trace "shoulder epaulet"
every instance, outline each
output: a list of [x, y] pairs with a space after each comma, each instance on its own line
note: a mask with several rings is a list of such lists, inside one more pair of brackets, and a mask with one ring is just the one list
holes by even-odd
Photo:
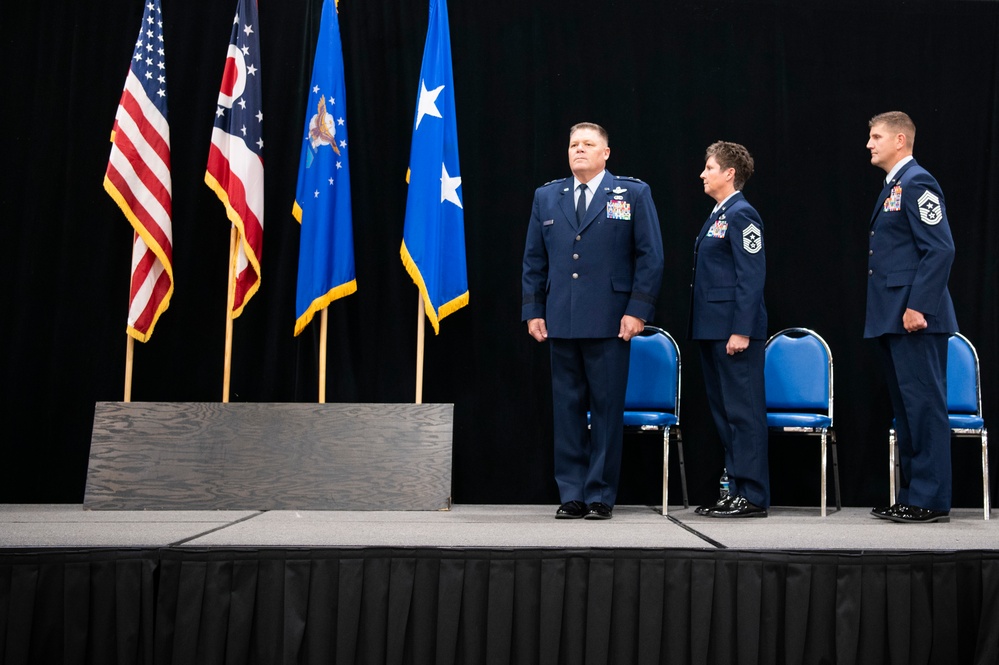
[[545, 183], [541, 186], [546, 186], [550, 185], [554, 183], [562, 182], [568, 180], [567, 176], [562, 178], [556, 179]]
[[623, 180], [635, 182], [644, 184], [642, 180], [638, 178], [627, 176], [622, 176], [614, 175], [615, 180]]

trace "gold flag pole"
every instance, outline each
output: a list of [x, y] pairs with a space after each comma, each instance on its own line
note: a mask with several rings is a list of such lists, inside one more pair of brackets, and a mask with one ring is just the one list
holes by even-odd
[[424, 333], [425, 323], [425, 307], [422, 295], [418, 293], [418, 315], [417, 338], [416, 375], [416, 404], [422, 404], [423, 380]]
[[321, 313], [321, 321], [319, 351], [319, 403], [324, 404], [326, 400], [326, 366], [328, 318], [328, 307], [324, 307]]
[[134, 338], [126, 333], [127, 341], [125, 369], [124, 396], [124, 402], [131, 402], [132, 381], [134, 344]]
[[233, 325], [232, 310], [234, 301], [235, 281], [235, 257], [237, 242], [237, 230], [234, 224], [231, 229], [231, 238], [230, 245], [227, 302], [225, 344], [223, 390], [222, 403], [229, 403], [232, 348], [232, 337]]

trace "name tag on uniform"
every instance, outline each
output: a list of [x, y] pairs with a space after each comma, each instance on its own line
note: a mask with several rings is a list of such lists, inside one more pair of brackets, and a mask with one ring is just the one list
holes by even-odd
[[902, 189], [900, 185], [893, 186], [893, 188], [890, 196], [885, 200], [883, 208], [884, 212], [895, 212], [901, 210]]
[[706, 237], [717, 238], [724, 238], [727, 232], [728, 224], [724, 214], [714, 222], [706, 234]]
[[546, 220], [542, 222], [542, 225], [545, 226], [549, 226], [554, 224], [554, 220], [552, 219], [548, 220]]
[[607, 203], [607, 219], [631, 220], [631, 206], [629, 202], [622, 200], [612, 200]]

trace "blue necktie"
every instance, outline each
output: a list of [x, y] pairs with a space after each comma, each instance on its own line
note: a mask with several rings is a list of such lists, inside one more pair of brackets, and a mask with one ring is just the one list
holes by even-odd
[[579, 195], [576, 206], [576, 211], [577, 221], [581, 224], [585, 216], [587, 207], [586, 202], [586, 185], [582, 183], [579, 187]]

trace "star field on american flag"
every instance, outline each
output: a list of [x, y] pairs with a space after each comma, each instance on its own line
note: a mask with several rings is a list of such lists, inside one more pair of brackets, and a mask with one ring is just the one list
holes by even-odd
[[241, 18], [238, 12], [234, 18], [234, 26], [240, 26], [233, 31], [233, 42], [230, 47], [223, 87], [229, 82], [232, 95], [228, 108], [220, 103], [217, 107], [214, 125], [226, 132], [243, 138], [249, 149], [262, 158], [263, 147], [262, 130], [263, 117], [261, 100], [259, 74], [260, 65], [259, 40], [256, 34], [257, 26], [249, 24], [241, 24]]
[[166, 118], [167, 113], [166, 95], [165, 58], [162, 14], [158, 5], [151, 2], [146, 5], [147, 10], [143, 19], [144, 25], [140, 31], [132, 58], [131, 69], [142, 85], [148, 98]]

